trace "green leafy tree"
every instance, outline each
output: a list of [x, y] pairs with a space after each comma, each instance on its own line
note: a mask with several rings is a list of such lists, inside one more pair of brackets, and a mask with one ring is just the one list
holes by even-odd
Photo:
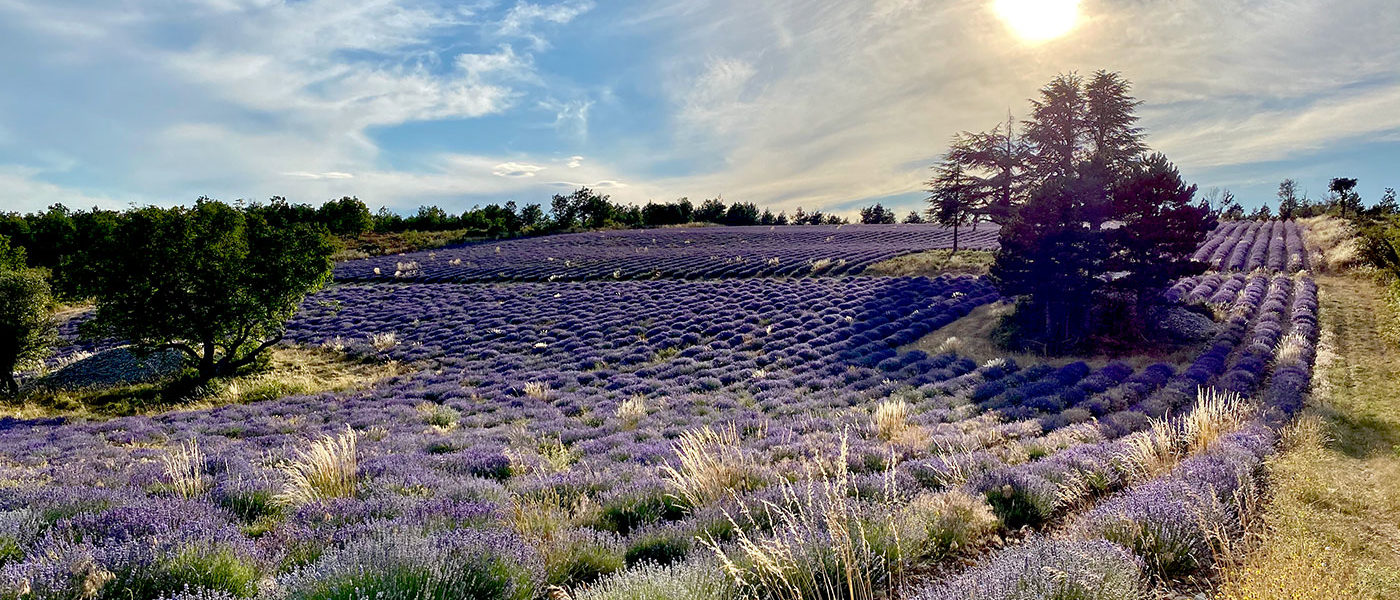
[[925, 221], [918, 211], [910, 211], [908, 215], [901, 221], [906, 224], [923, 224]]
[[330, 233], [341, 236], [352, 237], [357, 236], [373, 228], [373, 217], [365, 204], [356, 197], [347, 197], [334, 200], [330, 200], [316, 210], [316, 219], [323, 224]]
[[[1075, 349], [1095, 335], [1121, 335], [1123, 330], [1141, 331], [1145, 305], [1154, 301], [1163, 283], [1205, 268], [1189, 258], [1215, 222], [1210, 209], [1192, 200], [1197, 188], [1185, 185], [1174, 167], [1160, 154], [1147, 155], [1133, 110], [1140, 104], [1128, 94], [1132, 86], [1117, 74], [1098, 71], [1087, 83], [1074, 74], [1056, 76], [1032, 102], [1031, 117], [1024, 124], [1027, 157], [1025, 169], [1032, 184], [1029, 198], [1000, 230], [1000, 247], [990, 273], [1003, 294], [1019, 299], [1014, 321], [1022, 341], [1055, 352]], [[1129, 306], [1134, 323], [1100, 327], [1094, 317], [1100, 307]], [[945, 189], [961, 190], [957, 171], [945, 165]]]
[[1396, 192], [1394, 188], [1385, 188], [1380, 200], [1372, 207], [1371, 211], [1378, 216], [1392, 216], [1400, 213], [1400, 203], [1397, 203]]
[[26, 252], [24, 247], [13, 244], [9, 237], [0, 233], [0, 270], [20, 270], [26, 268]]
[[706, 200], [698, 207], [693, 211], [693, 221], [701, 223], [720, 223], [727, 212], [727, 206], [720, 198]]
[[3, 379], [0, 383], [0, 392], [8, 396], [17, 395], [19, 388], [15, 373], [17, 366], [27, 361], [37, 360], [46, 355], [56, 338], [56, 330], [50, 310], [52, 300], [50, 288], [41, 271], [33, 269], [0, 269], [0, 375]]
[[534, 229], [543, 225], [545, 218], [543, 209], [540, 204], [532, 203], [525, 206], [520, 212], [520, 221], [523, 228], [530, 229]]
[[140, 208], [125, 214], [105, 254], [93, 326], [97, 331], [131, 341], [135, 346], [148, 350], [174, 348], [184, 353], [202, 381], [234, 373], [248, 366], [283, 337], [286, 323], [307, 295], [324, 285], [330, 276], [332, 247], [322, 227], [300, 223], [271, 224], [260, 211], [243, 211], [217, 201], [201, 199], [191, 208]]
[[988, 197], [984, 211], [993, 223], [1002, 224], [1009, 220], [1017, 205], [1021, 203], [1028, 188], [1028, 146], [1016, 133], [1014, 118], [1008, 113], [1008, 121], [987, 132], [977, 133], [964, 132], [956, 135], [943, 162], [958, 164], [968, 175], [976, 175], [987, 190]]
[[758, 207], [753, 203], [735, 202], [728, 207], [723, 218], [724, 225], [736, 226], [755, 225], [759, 223], [760, 215]]

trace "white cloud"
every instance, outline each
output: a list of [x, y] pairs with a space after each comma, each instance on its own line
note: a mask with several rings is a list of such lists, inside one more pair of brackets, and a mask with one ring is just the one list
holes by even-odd
[[61, 203], [70, 208], [81, 209], [96, 207], [111, 209], [122, 208], [121, 203], [109, 197], [90, 195], [81, 191], [47, 182], [41, 179], [42, 171], [36, 168], [16, 165], [0, 165], [0, 197], [6, 198], [4, 210], [26, 212], [39, 211], [53, 204]]
[[593, 8], [593, 3], [588, 1], [576, 1], [546, 6], [525, 2], [518, 2], [506, 15], [499, 25], [497, 35], [529, 39], [536, 50], [548, 49], [549, 45], [545, 39], [534, 31], [538, 23], [565, 24]]
[[495, 176], [513, 178], [523, 178], [534, 177], [538, 171], [545, 170], [545, 167], [530, 164], [513, 162], [508, 162], [496, 165], [492, 172]]
[[539, 106], [544, 109], [555, 112], [556, 118], [553, 125], [555, 130], [567, 135], [578, 141], [586, 141], [588, 133], [588, 124], [589, 112], [595, 102], [586, 100], [560, 101], [552, 100], [540, 101]]
[[584, 156], [576, 156], [578, 155], [569, 158], [566, 166], [571, 169], [579, 168], [582, 164], [584, 160]]
[[283, 174], [291, 177], [314, 180], [335, 179], [353, 179], [354, 175], [350, 173], [338, 172], [335, 171], [316, 173], [302, 171], [286, 172]]

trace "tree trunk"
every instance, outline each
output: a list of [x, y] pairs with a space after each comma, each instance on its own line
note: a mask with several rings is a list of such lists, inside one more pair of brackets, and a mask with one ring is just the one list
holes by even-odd
[[12, 371], [6, 370], [3, 374], [3, 380], [4, 386], [3, 395], [11, 397], [19, 395], [19, 386], [15, 377]]
[[955, 219], [953, 226], [953, 231], [954, 235], [953, 240], [952, 252], [949, 257], [956, 255], [958, 251], [959, 247], [959, 224]]

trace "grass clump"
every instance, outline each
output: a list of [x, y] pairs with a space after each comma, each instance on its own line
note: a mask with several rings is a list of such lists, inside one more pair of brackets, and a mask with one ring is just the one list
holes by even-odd
[[209, 483], [204, 473], [205, 461], [197, 439], [192, 439], [162, 456], [162, 462], [165, 468], [165, 473], [175, 494], [191, 499], [208, 491]]
[[358, 435], [347, 426], [344, 432], [336, 436], [328, 435], [312, 443], [308, 449], [297, 451], [296, 457], [280, 467], [287, 481], [277, 499], [282, 503], [289, 505], [299, 505], [323, 499], [354, 496], [358, 480], [356, 441]]
[[708, 426], [683, 433], [674, 444], [679, 462], [678, 468], [667, 465], [662, 468], [663, 476], [675, 490], [679, 498], [692, 508], [699, 508], [713, 503], [728, 496], [733, 492], [751, 489], [756, 485], [756, 476], [741, 448], [737, 429], [732, 425], [717, 429]]
[[910, 501], [902, 512], [900, 522], [906, 524], [911, 530], [906, 538], [912, 550], [909, 554], [914, 557], [938, 560], [976, 546], [988, 538], [1000, 528], [1000, 522], [993, 513], [986, 501], [960, 490], [934, 494], [921, 494]]

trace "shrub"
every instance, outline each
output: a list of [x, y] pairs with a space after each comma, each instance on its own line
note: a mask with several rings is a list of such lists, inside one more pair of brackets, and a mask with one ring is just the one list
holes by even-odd
[[914, 530], [914, 539], [910, 540], [913, 550], [909, 555], [938, 560], [963, 549], [975, 546], [998, 529], [1000, 524], [985, 501], [960, 490], [953, 490], [948, 492], [933, 494], [921, 494], [910, 501], [904, 509], [901, 521]]
[[14, 375], [17, 366], [25, 362], [37, 360], [45, 355], [56, 338], [56, 329], [49, 311], [51, 296], [50, 287], [40, 272], [35, 270], [14, 270], [0, 269], [0, 395], [16, 395], [20, 390]]
[[1102, 540], [1088, 541], [1054, 540], [1037, 538], [997, 554], [987, 563], [947, 583], [934, 587], [914, 596], [915, 600], [1018, 600], [1036, 598], [1064, 600], [1139, 600], [1147, 597], [1148, 589], [1143, 577], [1141, 563], [1125, 548]]
[[546, 584], [567, 587], [591, 584], [603, 577], [621, 570], [626, 566], [622, 544], [614, 534], [585, 529], [564, 529], [542, 543], [541, 548], [544, 555], [544, 575]]
[[470, 598], [482, 600], [530, 600], [539, 586], [541, 569], [538, 555], [518, 538], [504, 532], [461, 529], [428, 536], [392, 531], [378, 532], [354, 541], [344, 548], [330, 552], [308, 566], [284, 577], [278, 582], [288, 600], [355, 600], [361, 598], [409, 598], [443, 600], [454, 598]]
[[597, 585], [574, 592], [574, 600], [731, 600], [738, 597], [736, 590], [720, 569], [715, 565], [703, 562], [691, 562], [667, 566], [644, 564], [626, 570], [601, 581]]
[[625, 556], [626, 564], [632, 566], [641, 563], [650, 563], [664, 566], [682, 561], [688, 556], [694, 545], [695, 536], [693, 532], [687, 528], [674, 526], [663, 526], [638, 533], [628, 541]]

